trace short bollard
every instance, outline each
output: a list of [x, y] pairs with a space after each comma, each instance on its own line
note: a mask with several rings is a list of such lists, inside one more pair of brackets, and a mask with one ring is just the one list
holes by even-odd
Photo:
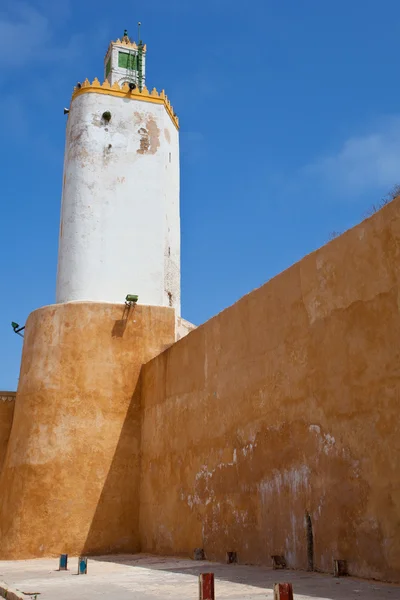
[[274, 585], [274, 600], [293, 600], [293, 593], [292, 584], [288, 583], [277, 583], [275, 584]]
[[67, 570], [68, 556], [68, 554], [62, 554], [60, 555], [59, 564], [59, 570]]
[[79, 557], [78, 564], [78, 575], [81, 574], [87, 574], [87, 558], [85, 557]]
[[215, 600], [214, 583], [214, 573], [204, 573], [199, 575], [199, 600]]

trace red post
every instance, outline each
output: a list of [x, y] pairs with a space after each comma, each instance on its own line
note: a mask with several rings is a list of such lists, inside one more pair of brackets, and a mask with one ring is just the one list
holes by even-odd
[[274, 600], [293, 600], [293, 593], [292, 584], [288, 583], [277, 583], [275, 584], [274, 585]]
[[199, 575], [199, 600], [215, 600], [214, 583], [214, 573], [204, 573]]

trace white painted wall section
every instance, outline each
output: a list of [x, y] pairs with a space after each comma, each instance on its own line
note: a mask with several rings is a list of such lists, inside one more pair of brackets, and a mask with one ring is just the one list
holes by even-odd
[[[56, 297], [56, 302], [80, 301], [123, 302], [127, 293], [139, 294], [139, 303], [174, 307], [180, 316], [180, 227], [179, 204], [179, 134], [164, 105], [98, 93], [84, 93], [73, 100], [67, 124]], [[109, 124], [102, 116], [105, 111], [112, 113]]]

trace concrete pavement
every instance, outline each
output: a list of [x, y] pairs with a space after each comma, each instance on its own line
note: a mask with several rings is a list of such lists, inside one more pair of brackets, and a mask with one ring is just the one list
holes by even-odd
[[274, 571], [270, 568], [241, 565], [229, 565], [175, 558], [144, 555], [89, 557], [87, 575], [76, 575], [78, 558], [68, 558], [69, 571], [58, 572], [58, 559], [41, 559], [21, 561], [0, 561], [0, 579], [22, 592], [28, 599], [30, 594], [39, 593], [38, 600], [95, 600], [99, 598], [125, 600], [198, 600], [198, 575], [202, 572], [215, 572], [216, 600], [248, 600], [273, 599], [273, 582], [292, 582], [295, 600], [400, 600], [400, 586], [356, 579], [348, 577], [336, 579], [329, 575], [288, 570]]

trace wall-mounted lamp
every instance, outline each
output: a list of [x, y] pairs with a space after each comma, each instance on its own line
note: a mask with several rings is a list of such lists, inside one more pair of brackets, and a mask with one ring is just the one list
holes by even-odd
[[19, 323], [13, 322], [11, 324], [14, 331], [14, 332], [22, 337], [24, 337], [20, 332], [24, 330], [25, 328], [25, 326], [20, 327]]
[[127, 306], [131, 306], [136, 304], [138, 301], [138, 295], [128, 294], [125, 299], [125, 303]]

